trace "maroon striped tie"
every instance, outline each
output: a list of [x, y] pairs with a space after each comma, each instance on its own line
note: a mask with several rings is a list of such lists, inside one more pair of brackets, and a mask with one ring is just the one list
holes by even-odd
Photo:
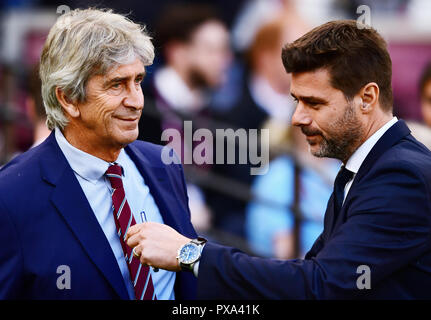
[[141, 264], [139, 259], [134, 256], [130, 247], [125, 243], [125, 239], [128, 228], [136, 223], [126, 199], [122, 181], [122, 168], [117, 163], [109, 167], [105, 174], [108, 178], [113, 189], [112, 198], [117, 234], [118, 234], [128, 267], [133, 285], [134, 285], [135, 298], [141, 300], [157, 300], [155, 293], [151, 275], [149, 267]]

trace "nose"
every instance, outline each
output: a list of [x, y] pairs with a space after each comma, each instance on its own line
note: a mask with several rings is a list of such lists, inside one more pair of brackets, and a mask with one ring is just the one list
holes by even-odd
[[305, 109], [302, 103], [300, 102], [299, 102], [296, 107], [295, 111], [292, 117], [292, 125], [301, 127], [310, 125], [312, 123], [312, 119], [309, 113]]
[[127, 93], [124, 99], [124, 104], [126, 107], [130, 107], [139, 110], [143, 109], [144, 102], [144, 98], [142, 90], [140, 86], [141, 85], [137, 85], [134, 84], [130, 85], [127, 91]]

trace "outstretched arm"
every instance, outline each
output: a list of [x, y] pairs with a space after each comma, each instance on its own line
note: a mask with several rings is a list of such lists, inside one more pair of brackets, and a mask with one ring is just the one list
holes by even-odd
[[[404, 167], [397, 164], [397, 171], [385, 168], [370, 178], [368, 183], [361, 183], [361, 190], [356, 190], [357, 197], [349, 204], [347, 221], [335, 233], [320, 252], [313, 259], [280, 260], [251, 257], [235, 249], [207, 243], [202, 253], [199, 269], [198, 292], [200, 298], [247, 299], [342, 299], [360, 297], [379, 297], [382, 287], [386, 288], [385, 295], [399, 296], [404, 293], [398, 282], [397, 274], [406, 270], [412, 262], [420, 259], [430, 250], [431, 226], [430, 220], [431, 212], [428, 185], [412, 168]], [[168, 227], [152, 223], [136, 226], [130, 231], [134, 236], [128, 238], [128, 244], [132, 246], [137, 245], [143, 263], [170, 270], [180, 271], [176, 257], [178, 249], [190, 240]], [[357, 285], [358, 269], [362, 264], [368, 266], [371, 271], [371, 290], [360, 290]], [[411, 278], [409, 282], [423, 279]]]

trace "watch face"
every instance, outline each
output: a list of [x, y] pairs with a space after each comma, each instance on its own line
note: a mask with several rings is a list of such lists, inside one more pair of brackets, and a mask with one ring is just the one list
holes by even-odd
[[198, 259], [199, 259], [200, 253], [198, 246], [192, 243], [188, 243], [182, 247], [180, 252], [179, 255], [179, 259], [182, 263], [186, 264], [190, 264], [194, 262]]

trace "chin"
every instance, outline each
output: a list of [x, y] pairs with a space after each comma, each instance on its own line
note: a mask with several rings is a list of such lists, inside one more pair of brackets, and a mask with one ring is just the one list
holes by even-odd
[[308, 147], [309, 151], [313, 154], [316, 152], [318, 152], [320, 148], [319, 147], [316, 143], [310, 144], [309, 142]]
[[137, 130], [132, 130], [124, 132], [121, 132], [116, 138], [117, 142], [123, 146], [125, 146], [135, 141], [138, 137], [138, 130], [136, 129]]
[[324, 157], [326, 157], [325, 156], [322, 151], [322, 147], [321, 149], [320, 145], [314, 144], [309, 146], [309, 150], [312, 155], [319, 158]]

